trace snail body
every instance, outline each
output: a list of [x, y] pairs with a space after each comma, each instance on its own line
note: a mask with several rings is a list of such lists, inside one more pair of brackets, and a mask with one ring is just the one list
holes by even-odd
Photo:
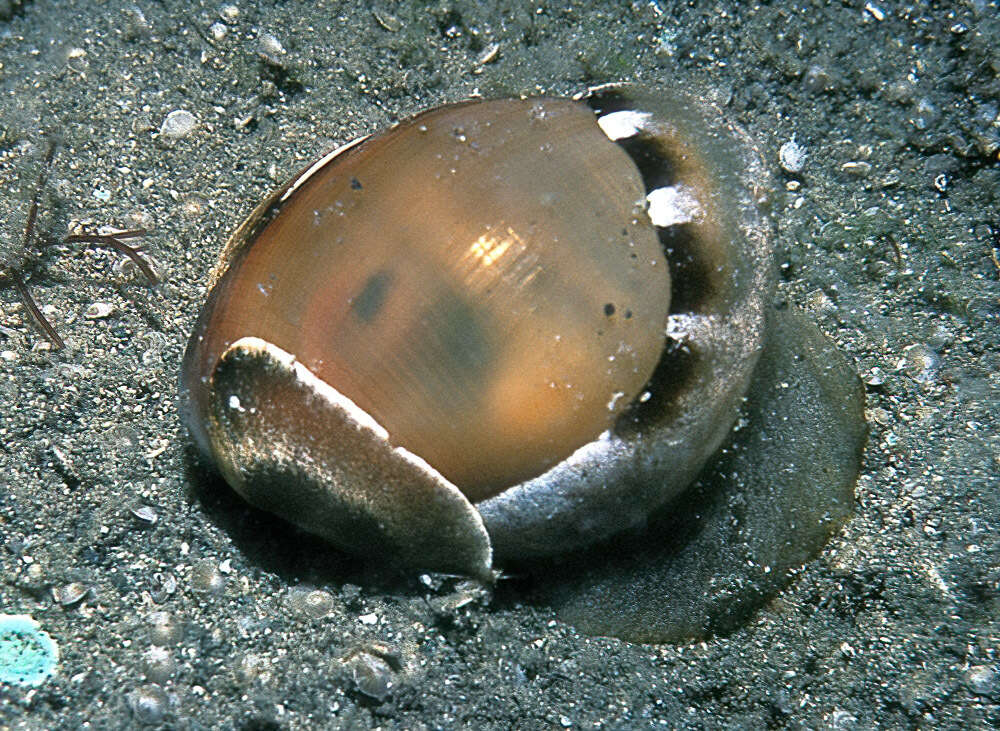
[[769, 230], [757, 207], [763, 166], [748, 138], [708, 104], [622, 84], [594, 89], [573, 100], [549, 97], [466, 102], [433, 109], [330, 154], [300, 173], [260, 205], [232, 236], [213, 275], [208, 300], [189, 342], [181, 374], [184, 419], [200, 449], [244, 498], [350, 550], [424, 568], [489, 577], [495, 561], [532, 559], [575, 550], [635, 526], [684, 490], [729, 433], [747, 389], [765, 336], [765, 311], [773, 281]]

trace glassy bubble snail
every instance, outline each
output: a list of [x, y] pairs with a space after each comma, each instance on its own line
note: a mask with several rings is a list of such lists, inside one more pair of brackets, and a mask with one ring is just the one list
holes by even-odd
[[242, 497], [351, 552], [421, 569], [457, 572], [489, 580], [495, 565], [574, 551], [637, 525], [685, 489], [732, 429], [765, 337], [765, 313], [773, 283], [771, 233], [758, 204], [766, 174], [759, 154], [747, 135], [712, 105], [664, 90], [617, 83], [570, 98], [547, 97], [471, 101], [434, 108], [322, 157], [262, 202], [231, 237], [211, 278], [209, 296], [186, 349], [181, 378], [182, 413], [199, 449]]

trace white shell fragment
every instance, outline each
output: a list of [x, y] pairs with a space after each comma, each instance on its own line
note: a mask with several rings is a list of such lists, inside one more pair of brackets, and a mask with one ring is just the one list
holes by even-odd
[[802, 171], [805, 165], [807, 154], [806, 149], [795, 141], [794, 137], [780, 146], [778, 155], [780, 165], [785, 172], [792, 174], [796, 174]]
[[694, 222], [704, 216], [705, 212], [698, 199], [696, 191], [685, 185], [675, 185], [660, 188], [650, 191], [647, 195], [648, 213], [653, 224], [659, 227], [666, 227], [681, 224]]
[[374, 555], [393, 555], [403, 563], [444, 571], [456, 571], [489, 580], [493, 553], [480, 515], [458, 489], [422, 461], [391, 445], [388, 434], [352, 402], [301, 365], [292, 355], [259, 338], [242, 338], [229, 347], [214, 370], [211, 394], [209, 436], [226, 480], [251, 503], [281, 516], [337, 545], [353, 548], [366, 545]]
[[162, 124], [160, 130], [160, 135], [170, 139], [179, 139], [187, 136], [196, 129], [198, 122], [196, 117], [189, 111], [182, 109], [178, 109], [172, 111], [167, 115]]
[[103, 319], [107, 318], [115, 313], [115, 308], [111, 303], [103, 302], [95, 302], [88, 306], [83, 316], [87, 319]]

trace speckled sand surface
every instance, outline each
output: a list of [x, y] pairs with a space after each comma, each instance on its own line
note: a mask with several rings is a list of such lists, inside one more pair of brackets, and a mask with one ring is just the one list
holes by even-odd
[[[996, 2], [739, 4], [585, 3], [378, 5], [304, 1], [253, 4], [8, 0], [0, 3], [0, 251], [5, 266], [22, 264], [20, 240], [38, 156], [49, 138], [60, 142], [43, 197], [42, 229], [51, 240], [65, 234], [68, 223], [149, 228], [144, 247], [165, 280], [153, 291], [115, 256], [60, 245], [30, 252], [24, 265], [33, 291], [70, 347], [53, 353], [28, 318], [7, 278], [0, 295], [0, 613], [32, 615], [60, 646], [59, 671], [36, 689], [0, 684], [0, 728], [128, 728], [147, 722], [173, 728], [864, 728], [976, 728], [1000, 724], [998, 421], [1000, 229], [1000, 11]], [[490, 600], [453, 581], [430, 582], [373, 574], [273, 519], [248, 509], [219, 482], [193, 467], [175, 407], [176, 374], [182, 349], [204, 294], [204, 279], [227, 235], [266, 192], [322, 151], [431, 105], [479, 94], [566, 93], [614, 79], [701, 85], [728, 100], [727, 111], [756, 137], [779, 182], [774, 202], [784, 299], [801, 306], [841, 347], [867, 380], [871, 434], [853, 520], [778, 598], [732, 635], [689, 646], [643, 646], [583, 636], [528, 600], [528, 585], [505, 581]], [[359, 693], [352, 667], [393, 681], [381, 704]], [[777, 151], [793, 138], [808, 153], [799, 175], [781, 174]]]

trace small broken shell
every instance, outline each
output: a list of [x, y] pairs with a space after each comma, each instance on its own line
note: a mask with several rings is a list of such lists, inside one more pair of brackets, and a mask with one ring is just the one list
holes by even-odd
[[426, 568], [490, 577], [493, 561], [544, 556], [576, 549], [632, 527], [685, 488], [731, 430], [761, 347], [772, 274], [770, 235], [756, 207], [762, 163], [745, 136], [710, 105], [668, 93], [618, 84], [594, 89], [576, 99], [538, 98], [467, 102], [436, 108], [331, 153], [301, 172], [258, 207], [229, 240], [213, 278], [211, 292], [188, 346], [181, 375], [185, 418], [198, 446], [244, 498], [348, 550]]

